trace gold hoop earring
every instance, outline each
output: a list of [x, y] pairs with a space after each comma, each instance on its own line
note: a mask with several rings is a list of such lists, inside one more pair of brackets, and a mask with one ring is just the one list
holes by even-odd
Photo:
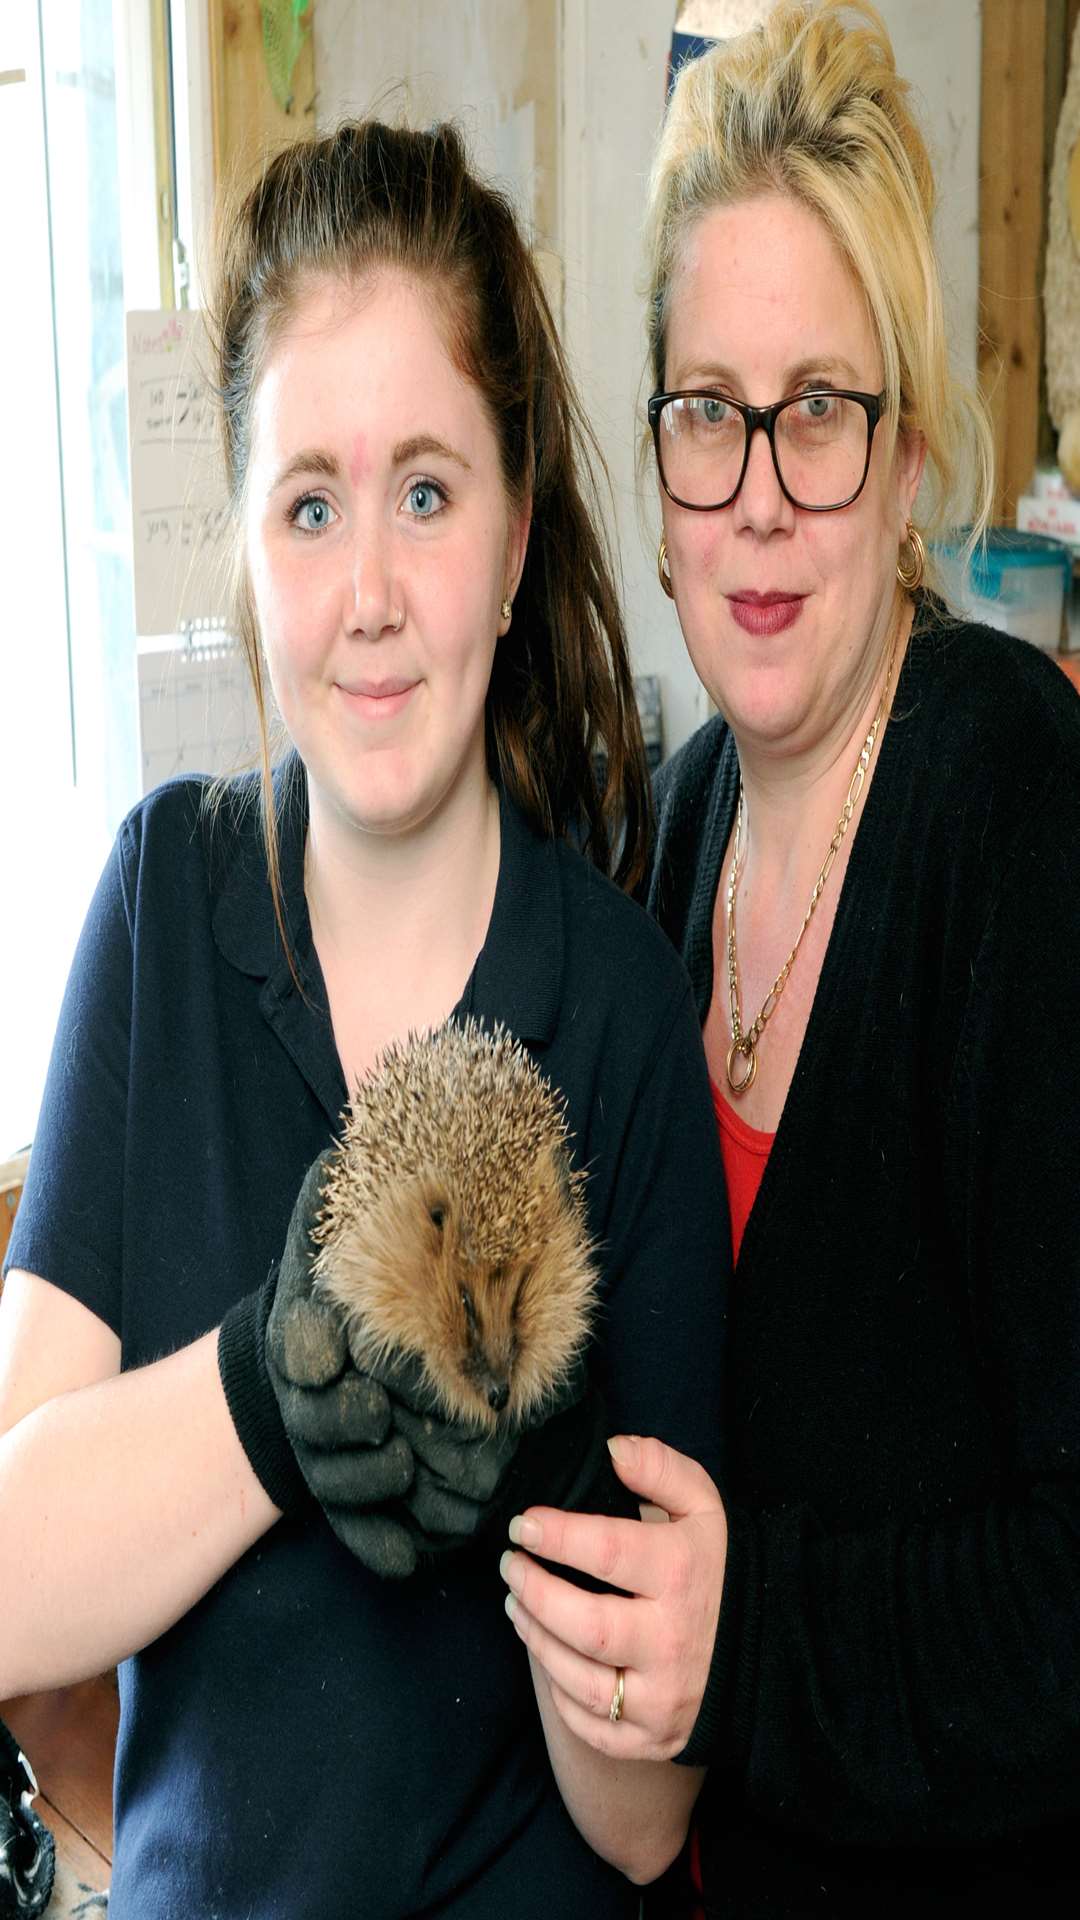
[[659, 582], [664, 592], [669, 598], [674, 599], [673, 587], [671, 581], [670, 568], [667, 556], [666, 538], [661, 537], [657, 557], [657, 567]]
[[501, 603], [500, 610], [500, 615], [503, 620], [509, 622], [512, 615], [512, 604], [509, 597], [504, 597]]
[[[918, 589], [923, 580], [926, 562], [925, 546], [916, 528], [909, 521], [896, 570], [897, 581], [907, 591], [913, 593]], [[910, 558], [906, 557], [905, 548], [909, 552]]]

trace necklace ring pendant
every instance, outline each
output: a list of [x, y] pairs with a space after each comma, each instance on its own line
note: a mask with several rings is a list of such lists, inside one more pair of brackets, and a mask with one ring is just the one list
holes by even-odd
[[[757, 1069], [756, 1049], [753, 1042], [745, 1039], [733, 1041], [727, 1052], [726, 1061], [726, 1074], [729, 1086], [733, 1094], [740, 1096], [752, 1086], [756, 1077]], [[735, 1063], [740, 1055], [746, 1063], [745, 1071], [741, 1078], [736, 1078]]]

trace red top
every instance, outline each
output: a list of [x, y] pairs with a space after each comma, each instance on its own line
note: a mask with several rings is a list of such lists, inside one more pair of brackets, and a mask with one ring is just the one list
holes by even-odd
[[758, 1192], [775, 1134], [754, 1129], [745, 1123], [714, 1082], [710, 1082], [727, 1185], [731, 1218], [733, 1257], [737, 1261], [746, 1224]]

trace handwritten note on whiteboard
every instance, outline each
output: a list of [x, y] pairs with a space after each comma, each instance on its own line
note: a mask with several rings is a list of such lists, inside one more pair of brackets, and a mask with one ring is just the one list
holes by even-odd
[[176, 648], [138, 653], [143, 793], [178, 773], [231, 774], [257, 763], [259, 736], [255, 702], [243, 656], [232, 642], [222, 638]]
[[212, 394], [208, 385], [209, 353], [201, 314], [196, 309], [171, 312], [132, 312], [127, 315], [128, 384], [136, 630], [139, 635], [169, 635], [225, 616], [231, 523], [217, 437]]

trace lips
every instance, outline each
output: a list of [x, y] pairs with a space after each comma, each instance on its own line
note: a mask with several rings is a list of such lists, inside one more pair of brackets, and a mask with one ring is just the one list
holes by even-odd
[[776, 634], [791, 626], [800, 617], [804, 596], [780, 591], [760, 592], [746, 590], [729, 595], [728, 599], [734, 619], [743, 629], [753, 634], [767, 636]]
[[351, 713], [364, 720], [373, 721], [385, 721], [391, 719], [405, 707], [419, 683], [403, 676], [394, 676], [382, 680], [364, 679], [349, 683], [335, 683], [345, 706]]
[[415, 683], [407, 677], [401, 676], [378, 681], [366, 679], [351, 683], [337, 683], [343, 692], [352, 696], [358, 696], [371, 700], [387, 699], [410, 690]]

